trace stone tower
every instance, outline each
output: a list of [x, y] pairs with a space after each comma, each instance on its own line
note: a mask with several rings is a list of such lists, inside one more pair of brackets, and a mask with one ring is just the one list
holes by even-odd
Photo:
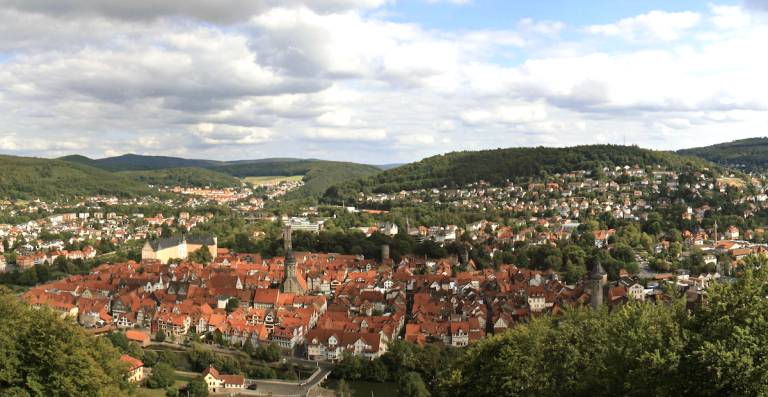
[[715, 220], [714, 227], [714, 244], [716, 247], [718, 243], [717, 240], [718, 236], [717, 231], [717, 223]]
[[286, 252], [291, 251], [292, 251], [291, 230], [291, 225], [289, 224], [285, 226], [284, 233], [284, 248]]
[[287, 293], [299, 295], [304, 295], [305, 290], [301, 283], [300, 284], [297, 268], [297, 261], [293, 252], [294, 251], [289, 251], [286, 255], [284, 267], [284, 276], [280, 286], [280, 291], [283, 293]]
[[603, 302], [603, 287], [607, 285], [607, 272], [603, 268], [599, 262], [598, 262], [592, 270], [589, 276], [589, 287], [591, 298], [591, 305], [596, 312], [600, 309], [600, 306]]
[[386, 245], [382, 245], [381, 248], [382, 262], [387, 260], [390, 259], [390, 246], [385, 244]]

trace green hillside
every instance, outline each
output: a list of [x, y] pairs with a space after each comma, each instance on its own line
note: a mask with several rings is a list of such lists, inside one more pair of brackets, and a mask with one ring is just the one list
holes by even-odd
[[677, 153], [683, 155], [697, 156], [715, 163], [724, 165], [733, 164], [742, 164], [747, 167], [764, 168], [768, 167], [768, 138], [763, 137], [738, 140], [710, 146], [678, 150]]
[[83, 196], [107, 196], [130, 197], [149, 195], [158, 193], [145, 185], [122, 176], [113, 174], [106, 171], [84, 165], [66, 161], [16, 156], [0, 155], [0, 198], [21, 199], [43, 198], [48, 199], [58, 199], [62, 194], [66, 197]]
[[645, 167], [660, 165], [669, 169], [680, 170], [690, 168], [701, 169], [715, 165], [696, 157], [684, 157], [671, 152], [655, 151], [628, 146], [612, 145], [594, 145], [563, 148], [538, 147], [534, 148], [516, 148], [476, 151], [456, 152], [430, 157], [414, 163], [383, 171], [373, 176], [355, 179], [332, 186], [325, 194], [325, 200], [331, 202], [355, 199], [360, 192], [373, 193], [389, 193], [426, 188], [433, 188], [445, 186], [456, 187], [483, 180], [498, 186], [505, 184], [507, 179], [520, 182], [528, 178], [541, 175], [545, 172], [549, 174], [570, 172], [576, 170], [597, 170], [602, 168], [627, 165]]
[[202, 187], [209, 186], [216, 189], [232, 187], [239, 187], [241, 183], [239, 179], [233, 177], [222, 173], [202, 168], [187, 167], [185, 168], [169, 168], [157, 170], [137, 171], [126, 171], [120, 172], [117, 174], [127, 177], [143, 184], [159, 186], [166, 186], [173, 187], [177, 186], [188, 187]]
[[350, 179], [364, 177], [381, 171], [373, 166], [345, 162], [299, 160], [291, 162], [268, 162], [230, 165], [211, 168], [213, 170], [240, 178], [259, 176], [289, 176], [304, 175], [305, 186], [286, 195], [286, 199], [296, 199], [320, 195], [333, 185]]
[[143, 165], [131, 164], [114, 164], [92, 159], [81, 155], [70, 155], [62, 157], [58, 158], [58, 160], [73, 162], [89, 166], [110, 172], [141, 170], [150, 170], [166, 168], [162, 166]]
[[150, 156], [131, 154], [126, 154], [121, 156], [99, 159], [98, 161], [112, 164], [127, 165], [136, 165], [160, 167], [195, 167], [208, 168], [224, 164], [224, 162], [212, 160], [188, 159], [164, 156]]

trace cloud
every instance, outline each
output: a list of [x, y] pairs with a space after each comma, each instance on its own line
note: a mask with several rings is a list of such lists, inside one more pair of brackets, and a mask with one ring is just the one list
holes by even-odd
[[471, 0], [421, 0], [430, 3], [435, 3], [444, 2], [458, 4], [465, 4], [470, 3], [473, 1]]
[[347, 129], [325, 128], [312, 128], [305, 131], [305, 137], [318, 140], [348, 140], [371, 141], [380, 141], [385, 139], [388, 137], [384, 129]]
[[618, 37], [627, 40], [637, 41], [656, 40], [667, 42], [677, 40], [684, 34], [686, 30], [695, 26], [700, 22], [701, 18], [700, 14], [688, 11], [676, 13], [670, 13], [662, 11], [651, 11], [650, 13], [622, 19], [615, 23], [603, 25], [594, 25], [588, 26], [584, 29], [587, 33], [612, 37]]
[[[96, 157], [125, 152], [231, 159], [276, 156], [338, 158], [364, 162], [410, 161], [445, 151], [521, 145], [621, 142], [623, 134], [639, 137], [632, 142], [658, 149], [681, 147], [694, 136], [703, 143], [762, 134], [768, 117], [768, 55], [761, 50], [768, 39], [768, 30], [754, 1], [739, 7], [710, 5], [707, 13], [651, 11], [606, 25], [582, 26], [523, 17], [506, 29], [435, 29], [384, 20], [393, 2], [382, 0], [259, 0], [255, 1], [225, 0], [212, 6], [199, 0], [160, 3], [143, 0], [120, 3], [85, 0], [0, 0], [0, 150], [6, 153], [52, 156], [79, 153]], [[624, 40], [619, 47], [602, 36]]]
[[743, 3], [744, 7], [749, 10], [768, 12], [768, 1], [764, 0], [744, 0]]
[[503, 106], [490, 110], [481, 109], [471, 110], [461, 113], [460, 117], [463, 122], [469, 125], [494, 124], [495, 123], [505, 124], [524, 123], [533, 121], [546, 119], [547, 114], [542, 105], [535, 105], [533, 106]]
[[316, 12], [325, 13], [341, 12], [346, 10], [375, 8], [387, 3], [387, 0], [219, 0], [215, 1], [203, 0], [168, 1], [146, 0], [116, 1], [86, 0], [0, 0], [0, 7], [25, 12], [68, 18], [79, 16], [103, 16], [111, 19], [133, 21], [150, 21], [167, 17], [190, 18], [209, 22], [226, 24], [247, 21], [254, 15], [258, 15], [274, 7], [294, 7], [303, 6]]
[[[201, 123], [189, 128], [189, 133], [200, 138], [204, 144], [227, 144], [231, 145], [256, 144], [262, 143], [268, 140], [273, 135], [271, 131], [265, 128], [257, 127], [246, 127], [206, 123]], [[155, 146], [157, 142], [152, 142], [152, 145], [144, 145], [148, 147]]]
[[725, 6], [715, 5], [710, 3], [709, 7], [713, 15], [709, 17], [710, 22], [719, 28], [726, 29], [746, 27], [751, 24], [752, 20], [751, 16], [738, 6]]

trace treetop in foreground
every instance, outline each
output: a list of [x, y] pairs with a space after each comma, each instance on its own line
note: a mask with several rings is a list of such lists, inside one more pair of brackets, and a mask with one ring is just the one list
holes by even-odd
[[62, 397], [67, 396], [127, 396], [132, 394], [132, 387], [124, 377], [128, 364], [120, 360], [121, 354], [107, 338], [94, 337], [78, 326], [74, 318], [68, 317], [62, 319], [58, 314], [46, 307], [34, 309], [19, 301], [17, 296], [7, 288], [0, 286], [0, 311], [3, 315], [0, 325], [0, 396]]
[[501, 334], [475, 344], [440, 377], [433, 396], [619, 396], [678, 395], [713, 396], [723, 395], [742, 396], [763, 396], [768, 394], [768, 288], [767, 257], [751, 255], [741, 278], [731, 283], [712, 284], [704, 294], [704, 303], [691, 312], [685, 307], [685, 298], [678, 298], [655, 305], [650, 302], [635, 302], [610, 312], [604, 308], [599, 313], [584, 307], [567, 310], [559, 319], [542, 315]]

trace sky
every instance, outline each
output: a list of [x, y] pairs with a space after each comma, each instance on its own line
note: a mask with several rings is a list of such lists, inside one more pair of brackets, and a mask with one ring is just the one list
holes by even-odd
[[314, 158], [375, 164], [404, 163], [447, 152], [527, 146], [568, 146], [588, 144], [634, 144], [656, 150], [673, 150], [768, 135], [768, 0], [727, 1], [714, 3], [685, 1], [459, 0], [131, 0], [0, 0], [0, 153], [53, 158], [75, 153], [98, 158], [130, 153], [227, 160], [284, 157]]

